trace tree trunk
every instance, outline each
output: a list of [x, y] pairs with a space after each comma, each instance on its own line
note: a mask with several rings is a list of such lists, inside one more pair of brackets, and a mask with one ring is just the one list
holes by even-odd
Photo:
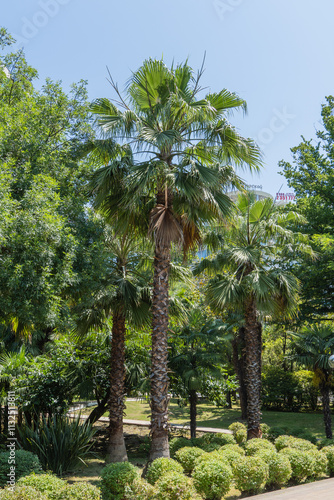
[[114, 312], [113, 317], [111, 352], [110, 390], [109, 405], [109, 431], [108, 462], [122, 462], [128, 460], [123, 433], [123, 415], [124, 407], [125, 375], [125, 335], [126, 331], [125, 322], [125, 316], [123, 312]]
[[92, 424], [99, 420], [100, 417], [104, 414], [108, 407], [108, 403], [109, 395], [108, 393], [102, 400], [98, 406], [94, 408], [88, 417], [87, 416], [86, 422]]
[[245, 368], [246, 361], [245, 346], [245, 327], [240, 327], [238, 332], [232, 342], [233, 354], [233, 364], [238, 378], [239, 386], [239, 396], [241, 411], [241, 420], [247, 420], [247, 396]]
[[168, 305], [168, 285], [170, 262], [170, 247], [160, 245], [156, 243], [154, 262], [153, 295], [152, 300], [152, 343], [151, 366], [151, 397], [150, 401], [151, 409], [151, 432], [152, 442], [150, 452], [150, 461], [160, 457], [169, 457], [168, 428], [168, 394], [169, 380], [167, 370], [167, 353]]
[[190, 390], [189, 394], [190, 410], [190, 428], [191, 438], [196, 438], [196, 430], [197, 404], [197, 394], [195, 390]]
[[247, 417], [248, 429], [247, 438], [249, 439], [262, 437], [262, 432], [260, 427], [261, 417], [261, 362], [262, 336], [261, 325], [257, 320], [257, 312], [255, 299], [252, 297], [246, 302], [245, 313], [245, 335], [246, 357], [246, 364], [245, 369], [246, 377], [247, 399]]
[[331, 413], [330, 410], [330, 388], [329, 384], [324, 383], [326, 384], [322, 384], [320, 388], [321, 392], [323, 409], [324, 422], [325, 426], [326, 438], [332, 439]]

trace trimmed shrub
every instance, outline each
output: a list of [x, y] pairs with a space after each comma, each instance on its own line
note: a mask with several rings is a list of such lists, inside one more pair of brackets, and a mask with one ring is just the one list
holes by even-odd
[[59, 491], [67, 485], [67, 484], [64, 480], [60, 479], [54, 475], [50, 474], [36, 474], [34, 473], [27, 476], [21, 478], [16, 484], [21, 485], [29, 486], [42, 493], [48, 496], [52, 500], [57, 500], [58, 498]]
[[267, 485], [271, 486], [276, 488], [281, 487], [287, 484], [292, 475], [292, 469], [288, 457], [283, 454], [279, 454], [275, 452], [263, 451], [261, 455], [258, 455], [267, 463], [269, 470], [269, 477], [267, 481]]
[[237, 461], [244, 456], [237, 451], [233, 449], [224, 449], [222, 448], [216, 452], [216, 455], [219, 460], [222, 460], [226, 462], [230, 465], [232, 465]]
[[279, 451], [287, 447], [300, 450], [301, 451], [316, 451], [317, 447], [309, 441], [291, 436], [279, 436], [275, 441], [275, 445], [277, 450]]
[[182, 465], [173, 459], [166, 458], [162, 457], [163, 458], [158, 458], [153, 461], [149, 466], [147, 470], [146, 479], [150, 484], [154, 484], [162, 477], [169, 472], [176, 472], [183, 475], [183, 469]]
[[218, 460], [213, 459], [205, 462], [202, 462], [195, 467], [192, 475], [193, 479], [194, 485], [198, 493], [208, 500], [219, 500], [223, 495], [229, 491], [232, 481], [232, 470], [228, 465]]
[[95, 486], [89, 483], [85, 482], [86, 483], [77, 483], [68, 485], [60, 491], [56, 497], [57, 500], [101, 500], [101, 493], [99, 489]]
[[194, 446], [193, 440], [188, 439], [183, 437], [174, 437], [169, 443], [170, 453], [171, 459], [175, 457], [176, 450], [177, 451], [181, 448]]
[[200, 448], [196, 447], [185, 447], [178, 450], [175, 455], [176, 460], [181, 464], [186, 474], [191, 474], [192, 471], [195, 465], [195, 462], [198, 457], [202, 455], [202, 454], [206, 452]]
[[333, 477], [334, 475], [334, 446], [326, 446], [321, 449], [321, 453], [325, 454], [328, 461], [328, 470], [331, 477]]
[[314, 473], [314, 465], [315, 465], [313, 456], [309, 452], [303, 451], [297, 449], [289, 448], [284, 448], [279, 453], [288, 456], [292, 470], [292, 474], [291, 478], [298, 483], [309, 477], [312, 477]]
[[254, 455], [260, 450], [264, 450], [264, 449], [272, 451], [276, 451], [276, 449], [274, 445], [269, 441], [265, 439], [259, 438], [254, 438], [245, 443], [245, 445], [246, 455], [250, 456]]
[[227, 444], [229, 445], [225, 445], [220, 448], [219, 451], [223, 451], [228, 450], [234, 451], [239, 454], [243, 456], [245, 455], [245, 450], [238, 445], [237, 444], [233, 445], [234, 444]]
[[18, 485], [15, 487], [15, 491], [9, 490], [11, 489], [5, 488], [4, 490], [0, 490], [0, 499], [3, 500], [48, 500], [48, 497], [35, 489], [29, 486], [23, 485]]
[[131, 485], [125, 485], [125, 493], [124, 498], [127, 500], [156, 500], [158, 491], [157, 489], [142, 478], [137, 478], [139, 479], [135, 479]]
[[196, 458], [195, 463], [195, 468], [203, 463], [205, 463], [209, 462], [213, 460], [219, 461], [226, 464], [227, 465], [229, 465], [229, 461], [227, 456], [222, 452], [218, 450], [214, 450], [213, 452], [206, 452]]
[[325, 453], [318, 451], [309, 451], [311, 452], [307, 452], [314, 458], [314, 462], [313, 477], [316, 478], [320, 477], [325, 474], [328, 474], [328, 468], [329, 462]]
[[236, 488], [243, 492], [246, 492], [251, 494], [260, 490], [263, 485], [267, 482], [269, 475], [269, 467], [262, 459], [256, 456], [245, 456], [236, 461], [233, 466], [233, 471]]
[[111, 463], [101, 470], [101, 489], [104, 500], [114, 500], [115, 496], [119, 495], [121, 497], [125, 494], [125, 485], [131, 485], [135, 479], [139, 477], [138, 471], [131, 463], [127, 462], [121, 462], [117, 463]]
[[237, 443], [240, 444], [247, 441], [247, 426], [239, 422], [236, 422], [231, 424], [228, 428], [233, 432], [233, 435]]
[[157, 498], [160, 500], [193, 500], [194, 498], [198, 498], [191, 479], [182, 474], [175, 472], [169, 472], [157, 481], [156, 486], [158, 490]]
[[12, 460], [11, 451], [1, 452], [0, 455], [0, 487], [6, 486], [9, 479], [10, 467], [15, 465], [15, 479], [16, 481], [22, 477], [29, 475], [33, 472], [37, 473], [41, 472], [42, 468], [41, 464], [37, 456], [30, 452], [24, 450], [16, 449], [15, 452], [15, 463], [11, 464], [7, 462]]

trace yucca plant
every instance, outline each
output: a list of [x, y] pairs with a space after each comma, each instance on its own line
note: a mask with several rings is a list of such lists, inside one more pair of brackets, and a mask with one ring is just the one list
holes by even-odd
[[23, 448], [36, 454], [39, 458], [44, 470], [50, 470], [59, 476], [74, 469], [80, 462], [84, 464], [84, 459], [91, 455], [91, 448], [93, 444], [93, 440], [96, 430], [88, 423], [82, 424], [79, 416], [74, 420], [58, 415], [54, 415], [52, 419], [47, 419], [43, 417], [40, 423], [35, 422], [35, 426], [31, 427], [26, 425], [19, 429], [19, 434], [20, 442]]

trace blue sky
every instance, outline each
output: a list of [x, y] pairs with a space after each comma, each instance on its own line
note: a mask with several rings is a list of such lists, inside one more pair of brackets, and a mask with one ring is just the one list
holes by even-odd
[[291, 160], [290, 148], [299, 143], [301, 135], [310, 138], [315, 137], [315, 130], [320, 127], [320, 111], [326, 95], [334, 94], [334, 32], [333, 28], [334, 4], [332, 0], [188, 0], [171, 0], [164, 2], [153, 0], [124, 0], [120, 2], [109, 0], [13, 0], [2, 4], [0, 21], [18, 40], [17, 46], [23, 45], [29, 63], [38, 69], [41, 81], [48, 77], [62, 81], [66, 90], [72, 82], [82, 79], [88, 80], [89, 98], [112, 97], [112, 90], [106, 79], [108, 66], [119, 87], [123, 88], [132, 71], [137, 69], [146, 57], [163, 58], [167, 64], [189, 60], [189, 64], [196, 70], [200, 67], [205, 51], [206, 59], [202, 85], [213, 91], [226, 88], [237, 93], [248, 102], [248, 115], [236, 115], [231, 119], [242, 135], [256, 139], [264, 153], [264, 166], [260, 174], [252, 177], [248, 172], [243, 172], [242, 177], [251, 184], [261, 184], [264, 190], [274, 195], [283, 183], [282, 192], [290, 192], [283, 177], [278, 174], [278, 160]]

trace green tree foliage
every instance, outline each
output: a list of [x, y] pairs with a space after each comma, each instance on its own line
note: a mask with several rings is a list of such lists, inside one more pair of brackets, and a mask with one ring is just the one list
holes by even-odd
[[[95, 220], [88, 208], [83, 189], [90, 171], [89, 162], [80, 159], [83, 142], [92, 139], [92, 129], [89, 122], [86, 82], [73, 85], [68, 95], [63, 91], [59, 82], [46, 81], [40, 90], [35, 89], [33, 83], [38, 73], [26, 63], [24, 56], [21, 52], [2, 55], [0, 65], [7, 70], [0, 71], [0, 246], [0, 319], [3, 336], [8, 330], [32, 341], [41, 349], [54, 330], [68, 327], [70, 306], [69, 297], [74, 300], [79, 289], [86, 289], [92, 279], [100, 275], [103, 261], [98, 260], [98, 247], [101, 243], [101, 223]], [[1, 46], [11, 45], [12, 38], [2, 29], [0, 34]]]
[[333, 171], [334, 153], [334, 96], [328, 96], [321, 109], [322, 127], [316, 134], [316, 140], [308, 140], [302, 137], [302, 142], [297, 146], [291, 149], [293, 157], [292, 164], [282, 160], [280, 164], [289, 186], [295, 190], [297, 205], [297, 210], [305, 216], [308, 222], [304, 229], [311, 237], [313, 245], [319, 256], [315, 262], [305, 261], [298, 263], [294, 262], [290, 264], [302, 283], [302, 300], [300, 317], [301, 321], [310, 320], [320, 320], [330, 316], [333, 310], [334, 296], [333, 282], [334, 278], [333, 260], [334, 256], [334, 175]]

